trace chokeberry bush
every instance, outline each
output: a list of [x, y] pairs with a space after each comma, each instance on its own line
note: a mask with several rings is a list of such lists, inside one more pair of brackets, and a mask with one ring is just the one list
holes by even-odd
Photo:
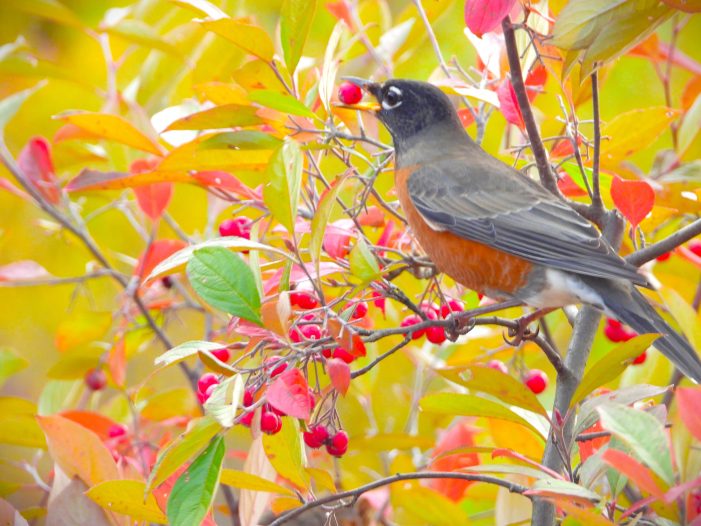
[[498, 524], [699, 524], [701, 513], [701, 394], [654, 349], [655, 335], [639, 334], [617, 321], [577, 306], [537, 315], [528, 307], [499, 308], [499, 301], [462, 287], [438, 272], [414, 239], [393, 189], [393, 153], [389, 135], [370, 114], [352, 109], [364, 93], [342, 77], [410, 78], [434, 82], [453, 98], [468, 133], [489, 152], [544, 183], [599, 227], [619, 251], [657, 286], [645, 294], [662, 315], [700, 351], [701, 192], [701, 55], [699, 1], [487, 0], [141, 0], [4, 0], [0, 9], [0, 378], [0, 515], [7, 524], [392, 524], [411, 525]]

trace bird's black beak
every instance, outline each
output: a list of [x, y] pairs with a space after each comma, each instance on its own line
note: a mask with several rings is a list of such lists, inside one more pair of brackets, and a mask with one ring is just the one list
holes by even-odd
[[381, 91], [381, 84], [357, 77], [345, 76], [342, 79], [359, 87], [364, 91], [371, 94], [378, 101], [371, 101], [361, 102], [354, 104], [338, 104], [337, 107], [365, 111], [376, 112], [380, 110], [381, 106], [379, 103]]

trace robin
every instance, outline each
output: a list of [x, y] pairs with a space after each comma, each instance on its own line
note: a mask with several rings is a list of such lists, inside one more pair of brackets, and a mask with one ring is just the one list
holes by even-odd
[[556, 308], [578, 303], [591, 305], [641, 333], [661, 333], [655, 344], [686, 376], [701, 382], [701, 361], [689, 343], [663, 320], [635, 286], [651, 287], [637, 269], [618, 255], [594, 226], [566, 203], [520, 172], [485, 152], [466, 132], [449, 98], [439, 88], [427, 83], [395, 78], [380, 84], [350, 77], [349, 81], [373, 95], [378, 103], [362, 103], [349, 106], [371, 112], [389, 129], [395, 148], [395, 188], [408, 222], [416, 238], [438, 269], [462, 285], [497, 299], [516, 300], [537, 308]]

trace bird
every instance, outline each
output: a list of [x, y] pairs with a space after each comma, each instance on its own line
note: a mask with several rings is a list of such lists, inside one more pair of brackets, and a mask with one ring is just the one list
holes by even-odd
[[701, 360], [692, 346], [663, 319], [636, 287], [653, 287], [636, 267], [620, 257], [594, 225], [560, 198], [526, 175], [483, 150], [466, 132], [449, 97], [431, 83], [402, 79], [390, 79], [381, 83], [353, 77], [344, 77], [375, 98], [376, 102], [361, 102], [344, 106], [371, 112], [389, 130], [395, 149], [395, 189], [408, 223], [416, 239], [438, 270], [464, 286], [499, 300], [514, 300], [539, 309], [552, 309], [574, 304], [586, 304], [629, 326], [638, 333], [660, 333], [654, 345], [677, 366], [682, 373], [696, 382], [701, 382]]

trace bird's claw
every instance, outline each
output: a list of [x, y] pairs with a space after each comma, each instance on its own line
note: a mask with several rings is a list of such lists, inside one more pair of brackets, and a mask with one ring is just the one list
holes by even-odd
[[536, 326], [535, 330], [532, 330], [528, 327], [531, 321], [530, 317], [524, 317], [516, 320], [517, 326], [508, 328], [508, 338], [505, 334], [503, 337], [506, 343], [512, 346], [518, 346], [525, 341], [532, 340], [538, 336], [540, 328]]

